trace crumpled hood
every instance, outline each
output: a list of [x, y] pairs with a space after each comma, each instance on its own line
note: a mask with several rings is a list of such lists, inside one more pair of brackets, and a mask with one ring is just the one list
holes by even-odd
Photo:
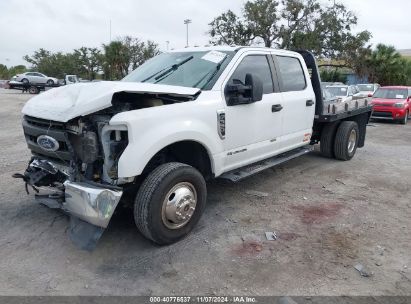
[[22, 114], [55, 121], [66, 122], [73, 118], [90, 114], [104, 109], [110, 107], [113, 95], [118, 92], [151, 93], [180, 95], [181, 96], [195, 96], [200, 90], [196, 88], [192, 88], [146, 83], [110, 81], [103, 81], [101, 82], [72, 84], [49, 90], [30, 99], [23, 108]]

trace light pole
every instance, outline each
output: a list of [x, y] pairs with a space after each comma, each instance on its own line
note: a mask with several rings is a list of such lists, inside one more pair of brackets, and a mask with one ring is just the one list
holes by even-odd
[[169, 45], [170, 41], [166, 41], [166, 48], [167, 52], [169, 49]]
[[192, 24], [192, 20], [190, 19], [185, 19], [184, 22], [185, 25], [186, 23], [186, 47], [190, 46], [189, 45], [188, 40], [188, 27], [191, 22]]

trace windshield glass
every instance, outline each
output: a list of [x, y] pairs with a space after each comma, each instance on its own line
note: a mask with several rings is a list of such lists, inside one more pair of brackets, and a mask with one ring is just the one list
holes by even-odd
[[327, 87], [327, 89], [332, 95], [337, 96], [347, 96], [348, 92], [348, 87]]
[[333, 99], [335, 96], [332, 94], [328, 88], [323, 88], [323, 98], [326, 100]]
[[403, 99], [407, 98], [407, 90], [405, 89], [379, 89], [374, 93], [373, 98], [394, 99]]
[[203, 51], [201, 52], [173, 52], [161, 54], [149, 60], [125, 77], [122, 81], [129, 82], [141, 82], [156, 83], [179, 86], [200, 88], [205, 90], [210, 89], [226, 66], [230, 61], [234, 53], [230, 51]]
[[374, 91], [374, 85], [372, 84], [361, 84], [357, 85], [357, 86], [361, 92]]

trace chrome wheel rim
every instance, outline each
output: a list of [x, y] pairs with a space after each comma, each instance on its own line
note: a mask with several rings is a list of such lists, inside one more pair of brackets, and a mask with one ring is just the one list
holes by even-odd
[[186, 225], [190, 220], [194, 213], [196, 207], [197, 201], [197, 193], [194, 186], [190, 183], [186, 182], [182, 182], [175, 185], [166, 195], [163, 202], [162, 209], [162, 220], [165, 226], [170, 229], [178, 229]]
[[357, 137], [357, 133], [355, 129], [351, 130], [348, 142], [348, 152], [351, 153], [354, 151], [356, 144]]

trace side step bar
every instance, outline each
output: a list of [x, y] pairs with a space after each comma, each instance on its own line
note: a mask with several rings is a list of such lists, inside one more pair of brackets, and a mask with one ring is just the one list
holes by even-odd
[[258, 173], [262, 171], [280, 164], [292, 159], [308, 153], [314, 150], [314, 146], [308, 146], [310, 147], [304, 146], [306, 147], [301, 147], [264, 160], [241, 168], [230, 171], [221, 175], [219, 178], [225, 179], [229, 180], [233, 182], [237, 182], [248, 177]]

